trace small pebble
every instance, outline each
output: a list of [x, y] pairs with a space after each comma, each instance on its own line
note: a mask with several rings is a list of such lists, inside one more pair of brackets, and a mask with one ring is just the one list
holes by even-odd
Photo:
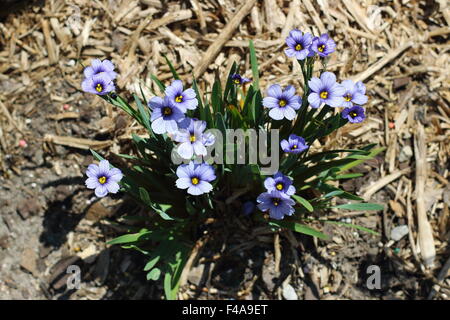
[[391, 234], [390, 236], [392, 240], [397, 241], [398, 241], [408, 234], [409, 230], [407, 225], [401, 225], [396, 227], [391, 230]]
[[294, 289], [290, 284], [286, 284], [283, 288], [282, 294], [283, 296], [286, 300], [298, 300], [298, 297]]

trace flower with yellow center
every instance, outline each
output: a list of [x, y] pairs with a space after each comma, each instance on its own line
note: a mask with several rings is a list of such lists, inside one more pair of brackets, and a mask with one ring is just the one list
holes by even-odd
[[351, 102], [352, 96], [349, 94], [348, 94], [344, 96], [345, 101], [349, 102], [350, 100]]
[[279, 102], [279, 106], [281, 107], [285, 107], [287, 105], [287, 101], [283, 99], [282, 98]]
[[163, 114], [167, 116], [171, 115], [173, 112], [171, 108], [169, 107], [164, 107], [163, 110]]
[[295, 50], [298, 51], [302, 50], [302, 45], [301, 44], [297, 44], [295, 47]]
[[98, 182], [101, 184], [105, 184], [107, 179], [105, 176], [102, 176], [98, 178]]
[[322, 91], [320, 94], [320, 98], [323, 99], [327, 99], [328, 97], [328, 92], [326, 91]]
[[318, 47], [318, 51], [323, 52], [325, 48], [325, 45], [322, 44], [322, 45]]
[[183, 100], [183, 96], [181, 95], [179, 95], [175, 97], [175, 101], [178, 103], [181, 103]]
[[196, 141], [196, 137], [193, 133], [191, 136], [190, 134], [190, 142], [192, 142], [192, 143]]
[[276, 189], [280, 191], [284, 188], [282, 187], [284, 187], [282, 183], [277, 183], [276, 185]]
[[103, 87], [99, 82], [96, 86], [96, 88], [95, 88], [97, 92], [102, 92], [103, 91]]
[[193, 185], [196, 185], [200, 182], [198, 178], [197, 177], [193, 177], [192, 179], [191, 177], [191, 181]]

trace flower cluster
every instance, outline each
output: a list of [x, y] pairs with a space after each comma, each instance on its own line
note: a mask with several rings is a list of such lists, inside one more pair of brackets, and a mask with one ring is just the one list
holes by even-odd
[[[290, 85], [283, 90], [279, 84], [269, 86], [267, 94], [262, 103], [265, 108], [269, 109], [268, 116], [275, 120], [286, 119], [290, 121], [295, 119], [299, 110], [310, 105], [314, 110], [325, 105], [332, 107], [343, 107], [342, 117], [352, 123], [362, 122], [365, 118], [364, 109], [360, 106], [366, 103], [368, 99], [365, 93], [366, 88], [361, 81], [355, 83], [351, 80], [344, 80], [341, 84], [337, 82], [335, 74], [328, 72], [324, 72], [318, 77], [311, 77], [307, 84], [307, 91], [304, 96], [308, 103], [304, 105], [302, 99], [297, 95], [294, 87]], [[335, 50], [336, 44], [326, 33], [314, 38], [310, 33], [305, 33], [296, 29], [291, 31], [286, 39], [287, 48], [285, 52], [288, 57], [295, 57], [304, 69], [306, 60], [306, 65], [312, 65], [315, 59], [325, 58]], [[293, 188], [291, 180], [279, 172], [272, 178], [266, 179], [265, 184], [267, 191], [260, 195], [257, 200], [259, 208], [263, 211], [269, 211], [271, 217], [275, 219], [281, 219], [286, 215], [290, 215], [295, 211], [292, 207], [294, 201], [289, 197], [293, 194], [292, 189], [285, 189], [281, 186], [289, 185]], [[304, 138], [291, 133], [287, 139], [283, 139], [280, 143], [282, 150], [287, 153], [298, 154], [309, 148]]]
[[[210, 133], [204, 133], [207, 122], [187, 117], [186, 112], [197, 108], [198, 102], [195, 91], [191, 88], [184, 90], [182, 82], [175, 79], [165, 90], [165, 97], [152, 97], [148, 102], [148, 106], [151, 111], [151, 128], [155, 134], [168, 134], [174, 141], [179, 143], [176, 150], [182, 159], [190, 159], [194, 156], [205, 156], [207, 152], [206, 147], [215, 144], [215, 137]], [[195, 164], [191, 161], [188, 165], [179, 166], [176, 172], [179, 179], [176, 182], [176, 186], [181, 189], [187, 189], [188, 194], [198, 195], [212, 191], [211, 181], [216, 178], [213, 167], [207, 164]], [[112, 63], [108, 60], [101, 61], [97, 59], [92, 61], [92, 65], [85, 68], [84, 72], [85, 78], [82, 84], [83, 91], [103, 95], [114, 90], [113, 80], [116, 76]], [[92, 164], [88, 167], [86, 184], [88, 188], [95, 189], [95, 194], [99, 197], [105, 196], [108, 192], [115, 193], [119, 190], [118, 183], [122, 177], [120, 170], [116, 168], [109, 170], [109, 163], [104, 159], [99, 166]]]
[[293, 180], [279, 172], [273, 176], [265, 179], [264, 184], [266, 191], [260, 194], [257, 199], [259, 209], [264, 212], [268, 211], [271, 218], [279, 220], [284, 218], [285, 214], [289, 216], [293, 214], [295, 210], [292, 206], [296, 203], [289, 197], [294, 195], [296, 191], [295, 187], [292, 185]]
[[[365, 119], [364, 110], [361, 106], [366, 103], [368, 99], [365, 93], [366, 88], [361, 81], [355, 83], [351, 80], [344, 80], [340, 85], [336, 80], [336, 76], [330, 72], [324, 72], [318, 77], [312, 77], [308, 82], [308, 87], [307, 100], [311, 108], [318, 108], [325, 105], [332, 107], [343, 107], [342, 117], [353, 123], [361, 122]], [[296, 29], [291, 31], [289, 35], [286, 39], [286, 43], [288, 47], [285, 52], [288, 57], [294, 57], [301, 62], [306, 59], [313, 64], [315, 57], [323, 58], [335, 51], [336, 44], [326, 33], [318, 37], [314, 37], [309, 33], [304, 33]], [[281, 119], [293, 120], [296, 116], [296, 111], [302, 106], [302, 99], [295, 95], [295, 88], [289, 85], [283, 92], [278, 84], [274, 84], [269, 87], [267, 94], [263, 101], [263, 107], [270, 109], [269, 116], [275, 120], [283, 120]]]
[[99, 95], [104, 95], [115, 90], [115, 87], [113, 81], [116, 78], [117, 74], [114, 70], [114, 66], [111, 61], [106, 59], [102, 61], [99, 59], [95, 59], [91, 61], [91, 65], [85, 68], [83, 72], [85, 77], [82, 83], [82, 87], [83, 91]]
[[[186, 116], [186, 112], [197, 108], [198, 102], [195, 91], [191, 88], [184, 90], [181, 80], [174, 80], [165, 90], [165, 98], [155, 97], [149, 100], [148, 105], [151, 110], [151, 126], [153, 131], [157, 134], [162, 134], [167, 133], [174, 141], [179, 143], [176, 150], [180, 157], [190, 160], [193, 156], [205, 156], [207, 153], [206, 147], [215, 144], [215, 138], [212, 134], [204, 133], [206, 126], [206, 122], [201, 120], [194, 119]], [[178, 179], [176, 182], [176, 186], [181, 189], [187, 189], [188, 194], [197, 195], [210, 192], [212, 189], [210, 182], [216, 178], [213, 167], [204, 163], [196, 164], [192, 161], [187, 165], [180, 165], [176, 172]]]
[[316, 55], [316, 54], [320, 57], [327, 57], [331, 53], [335, 51], [336, 45], [334, 41], [327, 34], [323, 34], [319, 37], [314, 37], [309, 33], [303, 33], [299, 30], [295, 29], [290, 31], [289, 35], [286, 39], [286, 43], [288, 47], [285, 52], [288, 57], [294, 57], [298, 60], [303, 60], [308, 57], [312, 57]]

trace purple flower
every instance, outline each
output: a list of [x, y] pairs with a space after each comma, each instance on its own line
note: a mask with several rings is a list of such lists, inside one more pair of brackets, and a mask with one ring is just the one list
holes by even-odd
[[[342, 106], [350, 108], [354, 105], [361, 105], [365, 104], [368, 100], [368, 97], [362, 93], [361, 92], [356, 85], [352, 80], [344, 80], [341, 85], [345, 88], [345, 92], [343, 95], [344, 100]], [[362, 83], [361, 81], [359, 87], [364, 86]], [[365, 87], [364, 87], [364, 91], [365, 91]]]
[[286, 195], [278, 191], [275, 190], [270, 192], [265, 192], [259, 195], [257, 199], [258, 205], [257, 205], [260, 210], [264, 212], [268, 211], [271, 218], [279, 220], [283, 219], [285, 215], [289, 216], [293, 214], [295, 210], [292, 206], [296, 203]]
[[309, 87], [312, 91], [308, 97], [308, 101], [312, 108], [319, 108], [322, 103], [326, 104], [332, 107], [337, 107], [341, 106], [344, 100], [343, 95], [345, 92], [345, 88], [336, 82], [336, 77], [333, 73], [329, 72], [325, 72], [321, 74], [320, 79], [314, 76], [308, 83]]
[[264, 185], [268, 192], [275, 191], [273, 190], [278, 191], [285, 194], [289, 196], [294, 195], [296, 190], [295, 188], [292, 184], [292, 179], [284, 175], [280, 172], [278, 172], [272, 177], [265, 178]]
[[302, 34], [300, 30], [295, 29], [290, 31], [289, 35], [286, 39], [286, 43], [288, 47], [285, 52], [288, 57], [294, 57], [298, 60], [304, 60], [308, 56], [310, 56], [309, 51], [310, 53], [310, 46], [312, 42], [312, 35], [309, 33]]
[[359, 106], [352, 106], [354, 107], [344, 109], [341, 114], [343, 118], [348, 120], [349, 122], [354, 123], [359, 123], [363, 121], [366, 117], [364, 108], [363, 108]]
[[237, 74], [233, 74], [232, 76], [231, 74], [231, 78], [234, 84], [241, 85], [243, 84], [251, 81], [250, 79], [240, 76], [242, 75]]
[[198, 104], [195, 91], [191, 88], [187, 89], [183, 91], [183, 85], [181, 80], [174, 80], [170, 86], [165, 89], [165, 93], [174, 103], [182, 112], [186, 112], [188, 110], [195, 110]]
[[174, 136], [174, 140], [180, 143], [177, 148], [177, 151], [180, 156], [185, 159], [191, 159], [194, 154], [198, 156], [204, 156], [208, 153], [205, 146], [208, 142], [215, 143], [212, 141], [210, 136], [205, 136], [203, 133], [206, 127], [206, 121], [197, 120], [186, 118], [179, 123], [179, 129]]
[[86, 78], [82, 83], [82, 87], [83, 91], [90, 93], [101, 95], [104, 95], [110, 92], [115, 90], [115, 85], [114, 87], [113, 81], [108, 75], [107, 73], [100, 73], [95, 75], [94, 75], [90, 78]]
[[316, 53], [321, 57], [325, 57], [329, 55], [331, 53], [335, 51], [336, 45], [334, 41], [330, 38], [329, 38], [328, 34], [323, 34], [319, 37], [315, 37], [312, 41], [311, 48], [312, 51]]
[[151, 119], [152, 123], [151, 126], [153, 131], [158, 134], [169, 133], [175, 133], [178, 129], [177, 123], [184, 118], [184, 114], [179, 108], [175, 106], [171, 99], [166, 96], [164, 99], [158, 97], [154, 97], [148, 102], [148, 106], [152, 109]]
[[181, 165], [177, 168], [176, 175], [177, 173], [178, 178], [176, 182], [176, 186], [181, 189], [187, 189], [187, 192], [192, 195], [198, 195], [212, 191], [212, 186], [209, 182], [213, 181], [216, 177], [212, 166], [205, 163], [199, 164], [195, 164], [191, 161], [189, 164]]
[[98, 74], [104, 72], [113, 80], [117, 77], [117, 73], [112, 70], [114, 70], [114, 66], [112, 62], [111, 61], [106, 59], [102, 61], [99, 59], [95, 59], [91, 61], [91, 66], [86, 67], [83, 72], [86, 78], [92, 78], [93, 76]]
[[95, 164], [90, 164], [87, 169], [86, 173], [88, 178], [85, 182], [87, 188], [91, 189], [95, 189], [95, 195], [98, 197], [103, 197], [110, 193], [117, 193], [120, 188], [118, 182], [122, 179], [123, 175], [120, 169], [116, 168], [110, 169], [109, 161], [105, 160], [101, 160], [99, 165]]
[[305, 139], [294, 134], [291, 134], [288, 139], [288, 140], [285, 139], [280, 142], [281, 147], [284, 152], [297, 154], [302, 152], [309, 148], [308, 147], [307, 143], [306, 145]]
[[270, 86], [267, 92], [268, 96], [263, 99], [263, 103], [264, 107], [271, 109], [269, 115], [272, 119], [276, 120], [280, 120], [284, 118], [290, 120], [294, 119], [296, 115], [296, 111], [301, 107], [302, 100], [299, 96], [295, 95], [295, 88], [290, 85], [286, 87], [284, 91], [282, 91], [281, 85], [275, 84]]

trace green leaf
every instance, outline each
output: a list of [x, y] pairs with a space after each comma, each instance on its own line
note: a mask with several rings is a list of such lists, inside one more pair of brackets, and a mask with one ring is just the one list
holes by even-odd
[[221, 87], [219, 79], [216, 79], [213, 85], [211, 96], [211, 102], [213, 110], [215, 113], [220, 112], [218, 113], [223, 113], [223, 107], [221, 93]]
[[105, 159], [95, 151], [91, 149], [90, 150], [90, 151], [94, 157], [95, 158], [100, 161]]
[[283, 228], [286, 228], [296, 232], [305, 234], [319, 238], [324, 240], [329, 238], [327, 235], [310, 227], [309, 226], [294, 222], [286, 221], [280, 221], [270, 220], [269, 225], [275, 226]]
[[[364, 160], [356, 160], [354, 161], [341, 166], [340, 169], [340, 173], [344, 173], [343, 172], [364, 162]], [[378, 148], [371, 151], [368, 156], [369, 156], [372, 158], [373, 158], [378, 154], [386, 149], [386, 147], [380, 147], [382, 148]]]
[[152, 74], [151, 76], [150, 74], [151, 79], [156, 83], [162, 93], [163, 92], [165, 91], [165, 86], [156, 76]]
[[150, 125], [150, 121], [148, 112], [148, 108], [144, 108], [144, 107], [141, 101], [138, 96], [134, 94], [133, 96], [138, 107], [139, 112], [141, 116], [143, 124], [150, 134], [151, 136], [153, 132]]
[[161, 257], [159, 255], [155, 257], [148, 261], [144, 268], [144, 271], [148, 271], [150, 270], [157, 264]]
[[165, 273], [164, 282], [164, 289], [165, 295], [167, 300], [176, 300], [176, 293], [172, 288], [172, 277], [170, 273], [168, 272]]
[[259, 90], [259, 72], [258, 65], [255, 48], [252, 40], [249, 41], [250, 55], [250, 60], [252, 71], [253, 78], [253, 82], [255, 89], [255, 90]]
[[142, 187], [139, 187], [139, 193], [140, 197], [143, 202], [144, 203], [149, 206], [152, 206], [152, 202], [151, 201], [148, 193], [146, 189]]
[[147, 272], [147, 277], [146, 275], [147, 280], [153, 280], [155, 281], [159, 279], [161, 274], [161, 270], [158, 268], [153, 268], [148, 274]]
[[378, 204], [370, 203], [351, 203], [347, 204], [344, 204], [336, 206], [330, 207], [332, 208], [343, 209], [357, 211], [379, 211], [384, 209], [384, 206]]
[[107, 244], [112, 245], [116, 244], [120, 244], [131, 243], [136, 242], [140, 240], [144, 237], [151, 234], [152, 232], [145, 229], [142, 229], [146, 231], [132, 234], [128, 234], [120, 236], [107, 242]]
[[313, 212], [314, 210], [313, 206], [311, 205], [309, 201], [308, 201], [302, 197], [297, 195], [292, 195], [292, 199], [293, 198], [300, 204], [306, 208], [309, 212]]
[[323, 220], [319, 220], [327, 223], [334, 224], [353, 228], [379, 236], [380, 234], [377, 232], [368, 228], [363, 227], [358, 225], [347, 223], [335, 221]]
[[171, 72], [175, 79], [179, 80], [180, 79], [175, 69], [170, 61], [164, 53], [162, 53], [163, 57], [165, 58], [166, 62], [168, 65]]

